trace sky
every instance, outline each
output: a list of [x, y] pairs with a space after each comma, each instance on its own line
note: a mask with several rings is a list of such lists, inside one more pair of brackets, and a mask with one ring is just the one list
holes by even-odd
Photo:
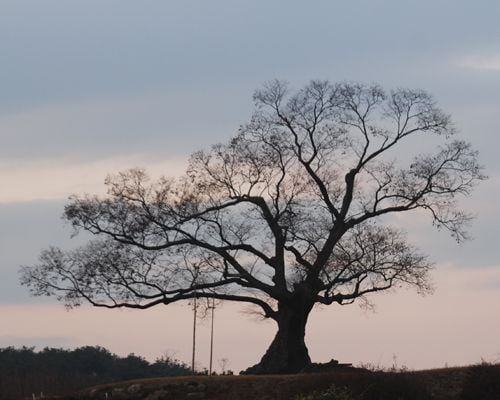
[[[497, 206], [500, 195], [500, 24], [500, 3], [495, 1], [422, 0], [414, 3], [394, 0], [319, 1], [235, 0], [230, 1], [158, 0], [0, 0], [0, 346], [74, 347], [84, 345], [101, 345], [119, 354], [136, 353], [152, 360], [166, 352], [186, 362], [190, 360], [191, 309], [185, 304], [140, 311], [103, 310], [86, 307], [68, 312], [53, 299], [33, 298], [19, 283], [19, 266], [36, 263], [40, 250], [52, 244], [68, 249], [78, 243], [60, 217], [69, 194], [103, 193], [106, 175], [133, 167], [145, 167], [153, 176], [181, 174], [190, 153], [231, 137], [252, 116], [252, 92], [265, 82], [278, 77], [298, 88], [312, 79], [376, 82], [387, 88], [422, 88], [433, 94], [445, 111], [451, 114], [461, 136], [475, 145], [488, 178], [464, 204], [478, 216], [469, 230], [474, 239], [459, 246], [444, 232], [436, 232], [427, 220], [406, 216], [401, 221], [411, 240], [425, 250], [436, 263], [434, 295], [423, 297], [407, 290], [374, 296], [375, 312], [354, 305], [316, 310], [311, 318], [306, 339], [313, 361], [327, 361], [333, 357], [343, 362], [389, 366], [395, 363], [417, 369], [500, 360], [500, 254], [498, 247], [500, 216]], [[256, 320], [238, 306], [227, 304], [216, 310], [215, 359], [228, 358], [228, 367], [237, 371], [258, 362], [275, 332], [274, 324]], [[208, 321], [200, 321], [198, 366], [208, 366]]]

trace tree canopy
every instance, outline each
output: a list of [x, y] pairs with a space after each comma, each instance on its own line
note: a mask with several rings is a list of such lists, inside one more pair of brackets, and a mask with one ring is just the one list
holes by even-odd
[[32, 394], [59, 395], [68, 394], [88, 386], [122, 380], [166, 376], [191, 375], [191, 369], [178, 360], [162, 356], [151, 363], [141, 357], [131, 354], [125, 357], [120, 357], [104, 348], [96, 346], [85, 346], [69, 350], [54, 348], [45, 348], [40, 351], [36, 351], [31, 347], [16, 348], [12, 347], [0, 348], [0, 400], [9, 400], [23, 398], [31, 398]]
[[260, 309], [264, 317], [275, 319], [279, 331], [264, 358], [248, 372], [296, 372], [310, 362], [304, 338], [307, 317], [315, 304], [349, 304], [372, 293], [404, 285], [414, 286], [421, 291], [429, 290], [428, 276], [432, 265], [425, 254], [408, 242], [403, 229], [389, 224], [388, 215], [404, 212], [426, 212], [435, 226], [447, 230], [458, 242], [466, 238], [466, 227], [472, 216], [459, 207], [459, 199], [470, 194], [475, 185], [485, 177], [470, 144], [458, 138], [450, 117], [438, 108], [434, 99], [426, 91], [403, 89], [386, 91], [377, 85], [312, 81], [302, 89], [294, 91], [281, 81], [273, 81], [254, 93], [255, 109], [252, 117], [230, 141], [192, 155], [185, 175], [179, 178], [164, 177], [152, 182], [144, 170], [134, 169], [107, 178], [108, 196], [73, 196], [65, 208], [64, 218], [76, 228], [95, 236], [86, 246], [70, 251], [52, 248], [43, 251], [38, 265], [23, 268], [22, 283], [29, 286], [34, 294], [55, 296], [70, 307], [89, 301], [94, 306], [144, 308], [195, 298], [212, 298], [253, 304]]

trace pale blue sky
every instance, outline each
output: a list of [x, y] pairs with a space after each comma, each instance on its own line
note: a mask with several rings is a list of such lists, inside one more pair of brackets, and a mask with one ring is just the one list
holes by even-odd
[[[500, 37], [497, 21], [500, 10], [499, 2], [434, 1], [408, 2], [374, 0], [370, 1], [316, 1], [310, 4], [299, 1], [109, 1], [1, 0], [0, 5], [0, 51], [2, 55], [0, 103], [0, 115], [99, 103], [105, 101], [132, 99], [153, 93], [172, 100], [164, 106], [154, 105], [154, 112], [148, 113], [149, 104], [144, 99], [143, 121], [122, 125], [120, 115], [99, 116], [98, 120], [75, 121], [75, 127], [69, 131], [42, 129], [43, 134], [27, 128], [22, 132], [2, 133], [8, 137], [0, 152], [2, 158], [42, 158], [70, 153], [79, 157], [93, 158], [138, 151], [166, 153], [161, 145], [168, 146], [167, 152], [190, 151], [184, 142], [190, 139], [210, 143], [217, 128], [212, 122], [221, 122], [228, 133], [249, 115], [251, 92], [264, 81], [277, 77], [299, 85], [312, 78], [349, 79], [379, 82], [387, 86], [412, 86], [427, 88], [452, 111], [499, 104], [500, 82], [496, 71], [478, 71], [461, 64], [498, 56]], [[166, 120], [156, 126], [154, 120], [163, 114], [176, 116], [169, 125]], [[173, 147], [172, 140], [180, 128], [187, 132]]]
[[[385, 87], [423, 88], [433, 93], [447, 113], [451, 113], [462, 136], [474, 143], [491, 179], [483, 184], [468, 203], [479, 216], [471, 230], [476, 240], [459, 248], [443, 233], [438, 234], [423, 225], [411, 225], [410, 236], [449, 271], [486, 271], [483, 292], [477, 289], [476, 303], [500, 286], [500, 272], [491, 279], [491, 271], [500, 271], [498, 245], [500, 216], [496, 206], [500, 197], [500, 162], [498, 157], [500, 120], [500, 2], [494, 1], [336, 1], [252, 1], [0, 0], [0, 306], [31, 305], [42, 300], [30, 298], [18, 284], [17, 266], [34, 262], [40, 249], [50, 244], [67, 246], [71, 241], [59, 218], [66, 196], [74, 192], [91, 191], [99, 187], [108, 172], [139, 165], [172, 174], [190, 152], [229, 137], [252, 114], [251, 92], [268, 79], [283, 78], [297, 87], [311, 79], [350, 80], [381, 83]], [[7, 343], [13, 337], [33, 337], [20, 331], [7, 333], [0, 328], [0, 343]], [[45, 336], [36, 343], [57, 344], [57, 334], [53, 340]], [[132, 344], [131, 350], [141, 354], [140, 344]], [[495, 307], [500, 307], [500, 288]]]

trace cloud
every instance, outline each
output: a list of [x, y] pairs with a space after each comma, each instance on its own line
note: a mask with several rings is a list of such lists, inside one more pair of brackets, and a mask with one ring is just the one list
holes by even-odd
[[493, 54], [491, 55], [469, 55], [464, 57], [459, 61], [459, 65], [465, 68], [483, 71], [500, 71], [500, 54]]
[[159, 88], [156, 92], [148, 92], [136, 95], [99, 98], [91, 98], [75, 102], [58, 103], [32, 109], [0, 115], [0, 129], [2, 141], [0, 148], [0, 159], [16, 161], [20, 163], [30, 160], [39, 160], [65, 158], [92, 161], [108, 158], [147, 154], [158, 159], [184, 154], [226, 138], [235, 133], [240, 123], [247, 118], [251, 109], [249, 92], [239, 92], [237, 97], [234, 88], [220, 88], [204, 91]]
[[103, 194], [105, 192], [104, 179], [110, 174], [136, 167], [145, 168], [154, 178], [161, 175], [174, 176], [181, 175], [187, 165], [187, 157], [172, 157], [163, 161], [149, 160], [141, 156], [127, 156], [86, 162], [65, 160], [37, 161], [22, 163], [12, 161], [0, 163], [0, 182], [2, 182], [2, 188], [0, 192], [0, 204], [5, 203], [66, 199], [69, 195], [85, 193]]

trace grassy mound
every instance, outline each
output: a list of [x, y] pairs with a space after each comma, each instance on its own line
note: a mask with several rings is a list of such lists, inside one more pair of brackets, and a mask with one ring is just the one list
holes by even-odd
[[404, 371], [400, 372], [374, 371], [347, 368], [329, 372], [291, 375], [247, 376], [217, 376], [175, 377], [135, 380], [91, 387], [73, 396], [66, 397], [62, 400], [96, 400], [100, 399], [121, 400], [298, 400], [470, 400], [500, 400], [500, 365], [479, 365], [468, 367], [439, 369], [422, 371]]

